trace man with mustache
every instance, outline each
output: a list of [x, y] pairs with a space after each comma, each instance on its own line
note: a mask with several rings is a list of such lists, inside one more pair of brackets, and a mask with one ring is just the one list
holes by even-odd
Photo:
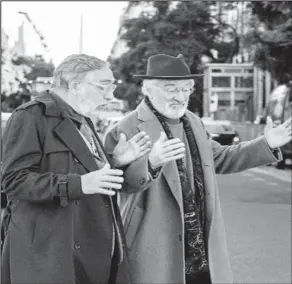
[[181, 283], [194, 284], [217, 283], [232, 283], [232, 273], [227, 249], [224, 224], [221, 210], [215, 173], [225, 174], [237, 172], [282, 160], [282, 155], [278, 148], [291, 140], [291, 118], [275, 129], [269, 119], [264, 136], [235, 146], [222, 146], [211, 139], [199, 117], [187, 110], [189, 98], [194, 89], [194, 78], [197, 74], [191, 74], [189, 68], [181, 55], [174, 57], [163, 54], [158, 54], [148, 58], [147, 75], [135, 75], [143, 81], [142, 92], [146, 97], [136, 109], [116, 125], [106, 136], [105, 147], [110, 155], [118, 141], [119, 134], [124, 132], [128, 139], [140, 131], [145, 131], [151, 138], [153, 145], [150, 153], [136, 160], [126, 168], [123, 192], [118, 195], [130, 258], [130, 270], [133, 283]]

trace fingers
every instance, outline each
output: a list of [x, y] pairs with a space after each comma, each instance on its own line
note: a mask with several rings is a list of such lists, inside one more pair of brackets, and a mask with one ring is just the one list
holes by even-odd
[[127, 139], [125, 134], [123, 133], [121, 133], [120, 136], [118, 143], [118, 144], [121, 143], [125, 143]]
[[138, 158], [143, 156], [152, 150], [149, 148], [147, 148], [141, 151], [140, 152], [138, 156]]
[[157, 141], [162, 142], [164, 142], [168, 140], [166, 133], [163, 131], [161, 131], [160, 136]]
[[178, 143], [176, 143], [165, 147], [163, 150], [166, 152], [172, 151], [177, 149], [180, 148], [185, 148], [185, 144], [182, 142]]
[[292, 117], [288, 119], [283, 123], [284, 128], [285, 127], [289, 127], [290, 126], [291, 128]]
[[180, 142], [182, 141], [178, 138], [173, 138], [175, 139], [171, 139], [164, 142], [163, 145], [165, 147], [175, 144]]
[[148, 140], [151, 138], [147, 135], [146, 135], [138, 141], [137, 142], [136, 141], [137, 145], [142, 146], [142, 145], [147, 143], [150, 142], [150, 144], [152, 143]]
[[101, 177], [101, 181], [104, 182], [110, 182], [119, 183], [123, 183], [124, 179], [123, 177], [109, 175], [105, 175]]
[[287, 144], [287, 143], [291, 142], [292, 138], [291, 134], [290, 136], [285, 137], [282, 142], [281, 145], [277, 146], [280, 147]]
[[97, 193], [107, 195], [112, 196], [116, 194], [116, 192], [111, 190], [100, 188]]
[[107, 169], [104, 171], [104, 175], [108, 175], [121, 176], [123, 175], [123, 171], [118, 169]]
[[166, 158], [172, 157], [176, 156], [180, 154], [184, 154], [185, 152], [185, 148], [180, 148], [175, 150], [174, 150], [167, 153], [165, 155]]
[[101, 188], [106, 188], [104, 189], [109, 188], [117, 189], [118, 190], [122, 188], [122, 185], [117, 183], [109, 182], [101, 182], [100, 185]]
[[106, 170], [110, 169], [110, 164], [108, 163], [106, 163], [104, 167], [103, 166], [102, 170]]
[[151, 146], [150, 148], [151, 144], [151, 141], [150, 143], [147, 143], [141, 146], [140, 147], [140, 151], [144, 151], [148, 149], [151, 150]]
[[178, 154], [180, 155], [176, 155], [172, 157], [170, 157], [166, 159], [165, 158], [165, 163], [175, 160], [177, 160], [182, 158], [186, 155], [184, 154]]

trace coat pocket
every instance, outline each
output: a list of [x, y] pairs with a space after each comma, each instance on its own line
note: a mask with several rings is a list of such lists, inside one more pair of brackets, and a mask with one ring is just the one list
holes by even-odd
[[125, 231], [127, 246], [129, 250], [131, 250], [133, 243], [137, 234], [143, 218], [144, 212], [144, 210], [139, 207], [136, 206], [133, 211], [129, 224]]
[[46, 250], [51, 238], [53, 233], [56, 228], [57, 219], [59, 218], [58, 213], [51, 210], [46, 209], [42, 209], [36, 217], [35, 222], [35, 226], [33, 231], [32, 240], [32, 245], [34, 249], [41, 252]]

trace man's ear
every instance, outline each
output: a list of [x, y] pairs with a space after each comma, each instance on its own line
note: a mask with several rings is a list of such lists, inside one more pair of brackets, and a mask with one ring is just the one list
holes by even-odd
[[142, 86], [142, 92], [144, 95], [149, 96], [151, 94], [150, 89], [150, 88], [146, 86]]
[[80, 85], [78, 81], [74, 80], [70, 81], [69, 85], [69, 89], [70, 89], [77, 92], [79, 88]]

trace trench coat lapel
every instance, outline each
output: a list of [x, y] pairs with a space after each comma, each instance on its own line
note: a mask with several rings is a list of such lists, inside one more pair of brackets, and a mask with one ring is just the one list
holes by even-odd
[[[159, 121], [148, 107], [144, 101], [137, 107], [138, 119], [142, 122], [138, 126], [139, 131], [145, 131], [150, 137], [152, 144], [159, 138], [160, 134], [163, 129]], [[172, 161], [168, 163], [163, 167], [163, 174], [174, 197], [177, 202], [181, 212], [183, 212], [182, 201], [182, 194], [181, 190], [179, 174], [177, 168], [176, 161]]]
[[54, 132], [72, 152], [74, 155], [80, 162], [89, 172], [92, 171], [98, 170], [97, 164], [96, 164], [92, 154], [83, 140], [83, 138], [81, 137], [72, 121], [67, 117], [65, 117], [59, 125], [53, 130]]

